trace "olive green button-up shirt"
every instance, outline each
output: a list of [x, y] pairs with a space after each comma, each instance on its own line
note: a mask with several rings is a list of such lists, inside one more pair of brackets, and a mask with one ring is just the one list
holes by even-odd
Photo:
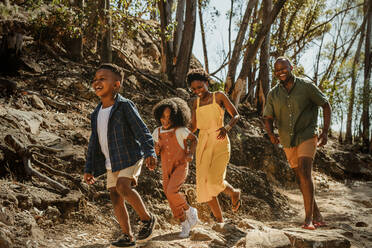
[[283, 85], [279, 83], [268, 92], [267, 101], [264, 110], [263, 115], [273, 117], [279, 131], [280, 143], [286, 148], [298, 146], [302, 142], [315, 136], [317, 132], [318, 107], [323, 105], [328, 101], [324, 95], [314, 83], [295, 77], [293, 86], [289, 93]]

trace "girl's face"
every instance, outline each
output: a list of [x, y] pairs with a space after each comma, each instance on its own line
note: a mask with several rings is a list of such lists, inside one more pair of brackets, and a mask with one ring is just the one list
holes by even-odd
[[194, 94], [201, 98], [207, 94], [208, 92], [208, 83], [203, 81], [195, 80], [191, 82], [191, 89]]
[[168, 107], [167, 106], [164, 110], [162, 115], [160, 119], [162, 126], [162, 127], [164, 130], [168, 130], [168, 129], [172, 128], [173, 124], [171, 120], [171, 109]]

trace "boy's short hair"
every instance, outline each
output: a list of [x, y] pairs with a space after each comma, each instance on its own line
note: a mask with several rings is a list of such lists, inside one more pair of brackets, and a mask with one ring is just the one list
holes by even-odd
[[288, 57], [284, 56], [280, 56], [275, 60], [275, 64], [274, 62], [275, 65], [278, 61], [287, 61], [290, 66], [293, 66], [291, 61]]
[[182, 99], [177, 97], [172, 97], [174, 98], [168, 98], [163, 100], [156, 104], [153, 108], [153, 115], [159, 126], [161, 126], [161, 122], [160, 120], [162, 116], [164, 111], [167, 107], [171, 110], [170, 119], [173, 125], [173, 127], [179, 127], [186, 126], [190, 123], [191, 117], [191, 111], [187, 104], [187, 102]]
[[97, 71], [101, 69], [103, 69], [110, 70], [115, 76], [118, 81], [122, 84], [124, 74], [121, 68], [118, 66], [114, 64], [108, 63], [102, 63], [97, 69]]
[[210, 77], [208, 73], [203, 69], [201, 68], [196, 68], [198, 69], [194, 69], [188, 72], [186, 80], [189, 86], [192, 82], [196, 80], [210, 83]]

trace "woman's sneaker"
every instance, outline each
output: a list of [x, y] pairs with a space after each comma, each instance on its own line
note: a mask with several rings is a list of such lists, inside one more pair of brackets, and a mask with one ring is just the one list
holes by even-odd
[[122, 234], [117, 240], [111, 243], [111, 247], [113, 248], [120, 247], [136, 247], [136, 243], [135, 239], [132, 240], [129, 236], [128, 234]]
[[156, 220], [156, 219], [154, 215], [151, 215], [149, 221], [140, 221], [142, 222], [140, 228], [140, 230], [137, 236], [137, 241], [140, 242], [144, 242], [150, 239], [152, 235], [155, 226]]
[[190, 206], [188, 210], [186, 212], [186, 216], [188, 221], [190, 225], [190, 229], [191, 229], [197, 224], [199, 220], [198, 217], [198, 213], [197, 209]]
[[182, 230], [181, 231], [179, 235], [177, 236], [181, 238], [185, 238], [189, 237], [190, 230], [191, 228], [189, 223], [187, 219], [185, 221], [181, 223]]

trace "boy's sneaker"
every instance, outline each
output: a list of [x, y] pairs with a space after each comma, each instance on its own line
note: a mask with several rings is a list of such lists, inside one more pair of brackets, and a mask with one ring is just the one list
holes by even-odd
[[132, 241], [128, 234], [122, 234], [117, 240], [111, 243], [111, 247], [136, 247], [136, 242], [134, 238]]
[[177, 236], [181, 238], [185, 238], [189, 237], [190, 230], [191, 228], [189, 223], [187, 219], [185, 221], [181, 223], [182, 230], [181, 231], [179, 235]]
[[156, 220], [156, 219], [154, 215], [151, 215], [149, 221], [142, 221], [139, 232], [137, 236], [137, 241], [140, 242], [144, 242], [150, 239], [152, 235], [155, 226]]
[[188, 210], [186, 212], [186, 216], [188, 221], [190, 225], [190, 229], [194, 227], [198, 222], [199, 221], [198, 217], [198, 213], [197, 209], [190, 206]]

